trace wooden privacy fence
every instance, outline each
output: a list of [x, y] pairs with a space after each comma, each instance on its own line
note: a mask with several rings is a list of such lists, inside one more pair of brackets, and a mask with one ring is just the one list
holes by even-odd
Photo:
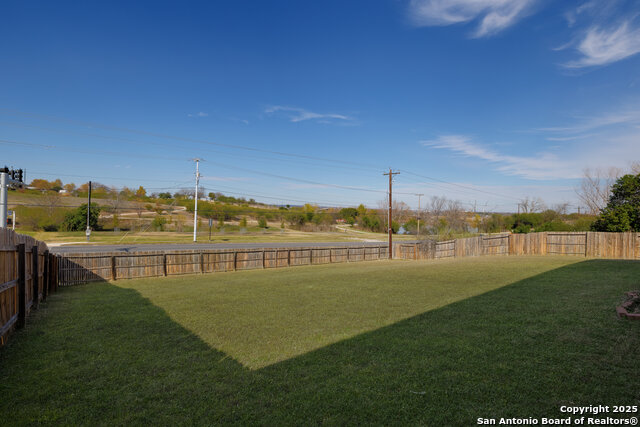
[[378, 260], [388, 258], [388, 248], [383, 246], [369, 246], [364, 247], [298, 248], [283, 248], [247, 249], [201, 251], [194, 250], [165, 252], [159, 251], [150, 251], [130, 253], [114, 252], [110, 253], [60, 254], [58, 261], [58, 283], [63, 286], [95, 281], [167, 276], [200, 273], [209, 273], [242, 270], [276, 268], [307, 265]]
[[[386, 259], [389, 255], [385, 246], [369, 246], [365, 247], [298, 248], [275, 248], [199, 251], [195, 250], [170, 252], [152, 251], [129, 253], [116, 252], [110, 253], [64, 254], [58, 256], [57, 280], [61, 286], [96, 281], [165, 276], [188, 274], [275, 268], [316, 264], [351, 262]], [[640, 233], [564, 232], [542, 232], [526, 234], [497, 234], [437, 242], [428, 240], [420, 243], [394, 245], [394, 257], [402, 259], [432, 259], [492, 255], [567, 255], [619, 259], [640, 259]]]
[[18, 234], [8, 229], [0, 229], [0, 345], [4, 345], [10, 332], [16, 327], [23, 327], [31, 310], [38, 307], [39, 302], [45, 299], [50, 291], [56, 291], [57, 285], [56, 256], [49, 253], [47, 245], [28, 236]]
[[403, 259], [434, 259], [456, 257], [492, 255], [570, 255], [597, 258], [626, 259], [640, 259], [640, 233], [573, 232], [539, 232], [541, 233], [491, 235], [437, 242], [433, 241], [428, 241], [412, 244], [400, 244], [395, 246], [394, 251], [396, 257]]

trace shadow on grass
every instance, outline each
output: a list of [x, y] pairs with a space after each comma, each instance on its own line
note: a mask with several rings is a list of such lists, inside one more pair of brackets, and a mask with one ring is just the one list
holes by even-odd
[[27, 328], [17, 333], [0, 355], [0, 418], [8, 424], [47, 422], [70, 424], [324, 424], [388, 424], [475, 425], [477, 418], [565, 416], [558, 411], [562, 404], [637, 404], [640, 398], [637, 353], [640, 343], [640, 322], [618, 321], [614, 309], [624, 291], [639, 287], [640, 262], [593, 260], [567, 266], [512, 284], [252, 372], [176, 323], [135, 291], [103, 283], [67, 289], [53, 297], [37, 312]]

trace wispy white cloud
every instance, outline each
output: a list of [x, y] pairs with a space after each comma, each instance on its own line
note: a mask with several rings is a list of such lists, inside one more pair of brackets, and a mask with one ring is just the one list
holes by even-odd
[[[464, 135], [444, 135], [432, 140], [420, 142], [430, 148], [447, 150], [461, 156], [478, 159], [490, 164], [493, 170], [508, 176], [515, 176], [532, 180], [552, 180], [581, 178], [585, 168], [606, 169], [612, 166], [623, 167], [635, 161], [640, 161], [640, 111], [628, 110], [624, 112], [605, 114], [585, 120], [575, 125], [561, 127], [538, 129], [535, 132], [540, 134], [540, 142], [533, 146], [527, 143], [521, 143], [519, 152], [526, 154], [511, 155], [498, 148], [498, 144], [484, 144]], [[545, 140], [556, 142], [556, 145], [544, 142]]]
[[640, 28], [631, 21], [627, 20], [606, 28], [595, 25], [589, 27], [574, 45], [576, 49], [581, 55], [579, 59], [565, 63], [564, 66], [568, 68], [580, 68], [605, 65], [625, 59], [640, 52]]
[[529, 157], [506, 155], [484, 147], [473, 141], [470, 137], [462, 135], [443, 135], [434, 140], [422, 141], [423, 145], [433, 148], [446, 149], [467, 157], [475, 157], [493, 163], [497, 171], [513, 176], [518, 176], [529, 179], [540, 180], [575, 178], [579, 176], [574, 172], [568, 172], [568, 163], [551, 153], [541, 153]]
[[300, 122], [309, 120], [313, 120], [322, 123], [331, 123], [335, 121], [353, 121], [354, 118], [342, 114], [330, 113], [317, 113], [302, 108], [281, 106], [269, 106], [263, 111], [268, 114], [280, 114], [286, 117], [292, 122]]
[[573, 135], [573, 139], [580, 137], [585, 137], [585, 135], [578, 135], [585, 132], [596, 130], [601, 128], [617, 126], [635, 126], [640, 125], [640, 109], [634, 108], [628, 108], [616, 111], [603, 113], [589, 117], [578, 117], [577, 123], [571, 125], [565, 126], [541, 128], [537, 129], [538, 131], [567, 134]]
[[588, 138], [593, 136], [593, 134], [581, 134], [583, 135], [562, 136], [564, 137], [556, 136], [549, 136], [545, 138], [546, 140], [551, 141], [563, 142], [564, 141], [571, 141], [575, 140]]
[[473, 33], [473, 37], [485, 37], [494, 35], [513, 25], [530, 13], [537, 0], [411, 0], [409, 4], [409, 14], [413, 23], [418, 26], [445, 26], [479, 20], [478, 25]]
[[593, 10], [598, 7], [598, 3], [593, 0], [586, 2], [571, 10], [565, 13], [565, 17], [569, 26], [569, 27], [573, 27], [576, 23], [579, 17], [586, 12]]
[[188, 117], [206, 117], [210, 114], [200, 111], [202, 112], [200, 112], [193, 114], [188, 114]]

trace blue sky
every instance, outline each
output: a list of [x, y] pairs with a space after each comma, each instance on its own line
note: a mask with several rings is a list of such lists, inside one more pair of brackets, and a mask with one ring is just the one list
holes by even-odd
[[4, 1], [0, 7], [0, 139], [6, 164], [27, 169], [29, 180], [38, 177], [80, 183], [91, 179], [114, 187], [143, 185], [154, 192], [186, 187], [193, 181], [193, 157], [202, 157], [201, 171], [206, 189], [271, 202], [377, 206], [386, 191], [385, 169], [401, 170], [393, 183], [397, 198], [416, 208], [416, 193], [448, 197], [489, 210], [514, 211], [519, 199], [539, 196], [549, 205], [565, 202], [578, 206], [575, 189], [585, 168], [627, 167], [640, 158], [640, 4], [632, 1], [448, 0], [383, 0], [379, 1], [87, 2]]

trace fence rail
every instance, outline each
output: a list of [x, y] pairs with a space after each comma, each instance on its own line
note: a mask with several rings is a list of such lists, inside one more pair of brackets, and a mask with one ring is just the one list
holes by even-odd
[[541, 232], [526, 234], [505, 234], [475, 237], [439, 242], [428, 241], [412, 244], [397, 244], [394, 250], [395, 257], [402, 259], [433, 259], [453, 257], [496, 255], [569, 255], [596, 258], [625, 259], [640, 259], [640, 233], [572, 232]]

